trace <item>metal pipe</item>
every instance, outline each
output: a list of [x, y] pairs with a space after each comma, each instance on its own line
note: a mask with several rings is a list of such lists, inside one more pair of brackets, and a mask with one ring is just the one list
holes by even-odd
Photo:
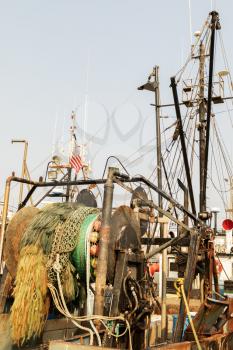
[[4, 198], [4, 202], [2, 214], [1, 234], [0, 239], [0, 274], [3, 274], [3, 264], [2, 260], [3, 254], [3, 246], [4, 242], [5, 232], [7, 221], [8, 208], [9, 206], [10, 188], [11, 182], [13, 178], [13, 176], [11, 176], [7, 178], [5, 187]]
[[109, 245], [110, 225], [111, 221], [112, 209], [113, 193], [114, 187], [113, 180], [114, 174], [118, 174], [119, 172], [118, 168], [108, 167], [108, 175], [107, 180], [104, 186], [104, 194], [102, 214], [102, 223], [100, 232], [99, 251], [97, 270], [96, 281], [95, 298], [94, 311], [96, 315], [103, 315], [104, 301], [104, 293], [106, 285], [107, 273], [107, 266]]
[[209, 72], [208, 90], [207, 111], [206, 137], [205, 148], [204, 170], [203, 171], [204, 175], [203, 186], [203, 200], [204, 204], [203, 207], [205, 206], [206, 208], [206, 194], [207, 180], [208, 162], [209, 148], [210, 128], [211, 110], [212, 104], [213, 82], [213, 77], [214, 59], [215, 37], [215, 35], [216, 29], [220, 29], [219, 17], [217, 11], [213, 11], [210, 13], [212, 17], [211, 22], [211, 34], [210, 51]]
[[[160, 117], [160, 106], [159, 108], [160, 101], [159, 80], [159, 67], [155, 66], [153, 70], [154, 71], [155, 87], [155, 104], [156, 124], [156, 131], [157, 147], [156, 151], [157, 159], [157, 184], [159, 189], [162, 190], [162, 164], [161, 143], [161, 138]], [[162, 195], [158, 191], [158, 204], [161, 209], [163, 206], [163, 199]], [[163, 237], [163, 227], [164, 226], [160, 225], [160, 237]], [[159, 213], [160, 218], [163, 215]]]
[[[179, 178], [178, 180], [178, 184], [180, 188], [181, 188], [184, 193], [184, 204], [183, 204], [185, 209], [188, 209], [188, 202], [189, 204], [188, 197], [188, 190], [186, 186], [184, 184]], [[188, 227], [188, 218], [187, 214], [184, 214], [184, 222]]]
[[[170, 107], [174, 107], [176, 105], [173, 103], [169, 103], [171, 104], [164, 104], [157, 106], [160, 108]], [[233, 97], [229, 96], [230, 97], [223, 97], [222, 100], [225, 100], [223, 101], [233, 99]], [[197, 102], [200, 100], [198, 99], [194, 99], [193, 102]], [[180, 101], [179, 105], [185, 105], [185, 103], [181, 103]], [[154, 107], [156, 105], [152, 103], [150, 105]]]
[[[167, 338], [167, 306], [166, 308], [167, 302], [166, 304], [167, 295], [166, 291], [167, 287], [167, 249], [162, 250], [162, 277], [161, 304], [161, 338], [164, 342]], [[168, 222], [167, 222], [163, 224], [163, 238], [167, 237], [168, 226]]]
[[[22, 166], [21, 177], [23, 178], [25, 177], [26, 169], [26, 163], [28, 147], [28, 142], [25, 140], [11, 140], [12, 144], [15, 143], [24, 143], [24, 148], [23, 159]], [[22, 201], [23, 193], [23, 184], [22, 182], [20, 186], [19, 199], [19, 205]]]
[[[34, 205], [36, 208], [43, 200], [43, 199], [47, 197], [56, 187], [57, 186], [54, 186], [48, 190]], [[68, 175], [66, 174], [59, 180], [61, 181]]]
[[[156, 147], [157, 155], [157, 184], [159, 189], [162, 190], [162, 164], [161, 143], [161, 139], [160, 116], [160, 102], [159, 79], [159, 66], [154, 67], [155, 91], [155, 103], [156, 125], [156, 129], [157, 149]], [[167, 249], [162, 250], [162, 268], [161, 303], [162, 307], [161, 312], [161, 341], [165, 341], [167, 337], [167, 326], [166, 303], [166, 295], [167, 273]], [[167, 234], [167, 224], [160, 223], [160, 238], [166, 238]], [[158, 206], [163, 209], [163, 198], [161, 194], [162, 193], [158, 193]], [[161, 218], [163, 214], [159, 212], [158, 216]]]
[[178, 237], [176, 237], [161, 245], [157, 248], [156, 248], [145, 255], [145, 258], [148, 259], [159, 253], [165, 249], [176, 244], [181, 240], [186, 237], [187, 237], [188, 233], [186, 231], [184, 234], [180, 234], [180, 236]]
[[[199, 219], [192, 213], [188, 210], [187, 210], [179, 203], [165, 192], [161, 190], [147, 179], [142, 176], [138, 176], [140, 177], [131, 178], [132, 181], [129, 182], [140, 182], [140, 181], [144, 183], [152, 189], [157, 192], [160, 192], [164, 199], [165, 198], [167, 200], [174, 206], [180, 210], [185, 213], [195, 222], [197, 222], [202, 225], [204, 223]], [[125, 182], [127, 182], [126, 180]]]
[[25, 198], [22, 202], [20, 202], [18, 206], [18, 210], [19, 210], [25, 206], [28, 201], [29, 200], [36, 189], [38, 187], [35, 185], [33, 185], [27, 194]]
[[[34, 181], [20, 178], [16, 177], [12, 177], [12, 181], [18, 182], [22, 182], [27, 184], [34, 185], [37, 187], [51, 187], [73, 185], [78, 185], [83, 186], [81, 185], [100, 184], [104, 184], [106, 183], [106, 179], [91, 179], [70, 181], [54, 181], [52, 182]], [[136, 176], [138, 177], [134, 177], [125, 179], [121, 178], [121, 181], [124, 182], [128, 183], [135, 182], [142, 182], [148, 186], [153, 190], [160, 193], [164, 199], [168, 200], [171, 204], [183, 212], [184, 212], [193, 220], [197, 222], [202, 225], [204, 223], [200, 220], [194, 215], [189, 211], [187, 210], [180, 204], [174, 199], [165, 192], [161, 190], [155, 185], [143, 176]], [[26, 205], [25, 200], [23, 202], [25, 206]]]
[[[193, 231], [193, 229], [192, 229], [174, 217], [172, 215], [170, 212], [165, 210], [161, 208], [153, 202], [154, 201], [144, 199], [144, 198], [137, 194], [134, 195], [149, 207], [155, 209], [160, 213], [162, 213], [165, 217], [169, 218], [169, 219], [182, 227], [187, 231]], [[131, 193], [133, 193], [133, 190], [129, 187], [123, 184], [122, 182], [115, 178], [114, 181], [115, 182], [125, 189]]]
[[[71, 186], [69, 185], [68, 184], [66, 191], [66, 202], [68, 202], [70, 197], [70, 190]], [[68, 170], [67, 176], [69, 183], [71, 179], [71, 177], [72, 170], [70, 167]]]
[[181, 114], [180, 112], [178, 96], [177, 91], [177, 87], [175, 79], [175, 77], [171, 77], [171, 84], [173, 95], [175, 106], [176, 114], [178, 123], [180, 140], [181, 142], [182, 151], [184, 163], [186, 174], [189, 192], [190, 199], [192, 211], [195, 216], [196, 212], [195, 203], [193, 191], [189, 165], [186, 147], [182, 122]]

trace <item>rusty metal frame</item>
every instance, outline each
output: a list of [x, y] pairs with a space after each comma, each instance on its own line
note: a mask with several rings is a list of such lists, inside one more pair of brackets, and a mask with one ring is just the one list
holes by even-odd
[[[7, 222], [7, 218], [10, 194], [11, 183], [14, 182], [28, 184], [32, 186], [30, 190], [22, 202], [19, 206], [19, 209], [25, 206], [30, 198], [37, 188], [46, 187], [69, 186], [76, 185], [96, 185], [105, 184], [107, 181], [107, 179], [90, 179], [70, 181], [61, 181], [45, 182], [41, 179], [38, 181], [34, 181], [14, 176], [9, 176], [6, 181], [4, 196], [4, 203], [2, 217], [2, 222], [0, 238], [0, 274], [4, 273], [3, 272], [2, 260], [3, 246], [5, 231]], [[165, 199], [169, 201], [173, 206], [181, 211], [185, 214], [191, 219], [195, 222], [202, 226], [204, 225], [202, 221], [198, 219], [195, 215], [185, 208], [173, 198], [163, 191], [161, 190], [151, 182], [143, 176], [129, 177], [124, 174], [118, 172], [113, 179], [113, 183], [117, 183], [122, 186], [125, 183], [133, 183], [138, 182], [143, 183], [149, 187], [154, 191], [158, 193]], [[173, 217], [170, 212], [163, 210], [151, 200], [146, 203], [182, 227], [186, 230], [192, 233], [192, 229], [185, 225], [180, 221]], [[162, 246], [160, 251], [177, 242], [172, 240], [166, 243]], [[127, 190], [131, 190], [128, 186]]]

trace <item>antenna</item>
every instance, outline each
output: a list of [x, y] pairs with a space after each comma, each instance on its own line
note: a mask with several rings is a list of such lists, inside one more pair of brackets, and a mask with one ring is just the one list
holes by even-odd
[[211, 9], [212, 11], [215, 7], [216, 9], [216, 0], [210, 0], [211, 5]]
[[85, 95], [84, 108], [84, 113], [83, 130], [83, 144], [85, 144], [86, 140], [86, 129], [87, 125], [88, 111], [88, 99], [89, 81], [89, 77], [90, 59], [90, 50], [88, 50], [87, 66], [86, 79]]
[[190, 47], [192, 44], [192, 19], [191, 4], [191, 0], [188, 0], [189, 12], [189, 22], [190, 38]]
[[70, 136], [70, 144], [69, 157], [70, 159], [75, 152], [76, 150], [76, 115], [74, 111], [72, 111], [71, 115], [71, 119]]
[[52, 158], [55, 154], [56, 146], [56, 136], [57, 132], [58, 116], [58, 110], [56, 111], [55, 122], [53, 136], [52, 151]]
[[65, 152], [65, 136], [64, 138], [65, 132], [65, 112], [64, 110], [63, 117], [62, 130], [61, 143], [61, 147], [60, 145], [61, 151], [61, 153], [64, 158]]

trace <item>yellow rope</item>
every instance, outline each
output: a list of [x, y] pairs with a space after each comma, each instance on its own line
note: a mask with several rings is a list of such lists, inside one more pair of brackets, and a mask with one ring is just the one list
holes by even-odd
[[179, 298], [183, 297], [187, 313], [192, 330], [197, 346], [198, 350], [202, 350], [195, 328], [193, 322], [190, 311], [189, 307], [185, 293], [184, 288], [184, 278], [178, 278], [174, 283], [175, 288], [177, 292], [177, 294]]

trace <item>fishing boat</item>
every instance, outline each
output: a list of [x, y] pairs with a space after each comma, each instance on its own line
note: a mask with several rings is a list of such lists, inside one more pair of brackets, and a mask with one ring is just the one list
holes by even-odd
[[[11, 176], [6, 182], [1, 230], [0, 251], [1, 270], [0, 309], [4, 335], [5, 347], [17, 349], [116, 349], [233, 349], [232, 313], [233, 302], [229, 295], [225, 295], [219, 284], [219, 267], [222, 263], [217, 246], [218, 232], [213, 222], [216, 212], [210, 208], [210, 197], [214, 188], [219, 194], [231, 192], [225, 188], [232, 180], [232, 167], [218, 123], [218, 112], [214, 112], [213, 106], [218, 108], [232, 99], [232, 82], [228, 66], [216, 74], [216, 42], [221, 29], [219, 14], [212, 10], [200, 31], [195, 33], [195, 40], [188, 58], [184, 65], [171, 79], [172, 102], [164, 104], [160, 95], [159, 68], [155, 66], [146, 83], [138, 89], [153, 92], [155, 98], [156, 142], [157, 163], [154, 179], [142, 175], [132, 176], [120, 159], [115, 158], [116, 166], [108, 166], [108, 158], [102, 178], [77, 177], [72, 175], [72, 167], [67, 167], [69, 175], [37, 181]], [[66, 188], [66, 199], [42, 207], [28, 206], [31, 195], [41, 188], [49, 189], [46, 195], [58, 187]], [[7, 217], [11, 188], [14, 182], [32, 186], [8, 224]], [[127, 195], [127, 202], [116, 206], [116, 188], [121, 188]], [[94, 200], [92, 189], [102, 185], [104, 199]], [[169, 118], [162, 124], [164, 108], [175, 115], [175, 120]], [[61, 167], [54, 159], [50, 167], [51, 172]], [[231, 237], [233, 225], [230, 217], [226, 217], [228, 226]], [[78, 197], [71, 196], [73, 186], [78, 189]], [[176, 294], [171, 298], [170, 289], [175, 289]], [[224, 45], [220, 38], [226, 64]], [[229, 82], [228, 90], [224, 87]]]

